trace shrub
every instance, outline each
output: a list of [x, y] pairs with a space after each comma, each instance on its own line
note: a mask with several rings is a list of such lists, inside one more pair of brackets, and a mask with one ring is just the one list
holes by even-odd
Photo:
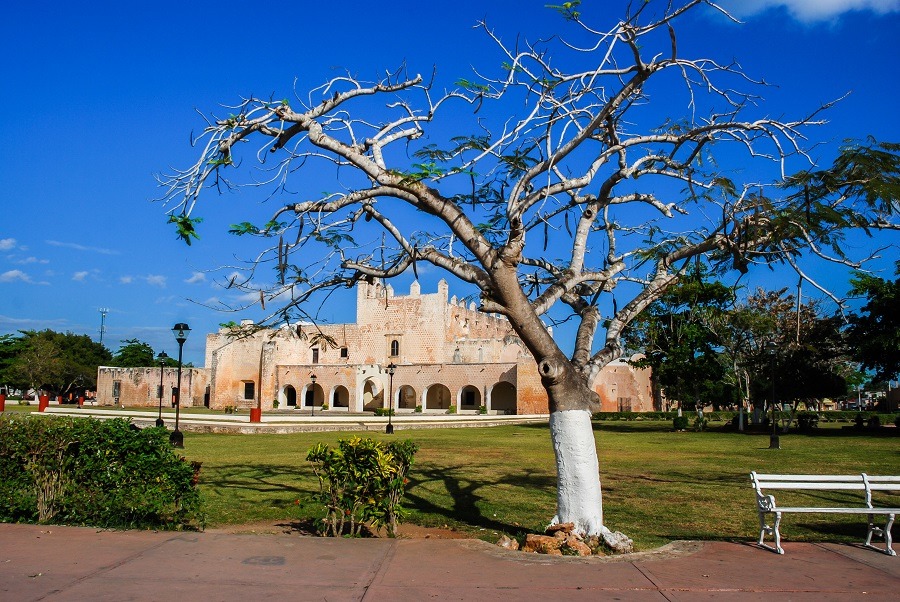
[[374, 416], [394, 416], [396, 412], [392, 409], [384, 408], [374, 408]]
[[421, 405], [417, 405], [414, 410], [415, 413], [422, 413], [422, 407]]
[[447, 414], [455, 414], [457, 413], [457, 409], [456, 405], [450, 405], [447, 410]]
[[9, 419], [0, 417], [0, 520], [7, 521], [86, 525], [107, 528], [167, 528], [202, 527], [204, 522], [197, 482], [200, 467], [176, 455], [168, 441], [167, 430], [155, 427], [140, 430], [124, 418], [104, 421], [89, 418], [23, 417]]
[[480, 405], [478, 409], [478, 413], [482, 415], [486, 415], [487, 413], [487, 409], [486, 405]]
[[386, 444], [367, 438], [355, 437], [349, 440], [340, 440], [336, 450], [321, 442], [308, 451], [307, 461], [312, 462], [314, 472], [319, 480], [320, 491], [317, 497], [325, 506], [325, 534], [335, 537], [344, 535], [359, 536], [367, 523], [377, 530], [384, 526], [389, 536], [394, 537], [403, 512], [400, 503], [404, 493], [409, 469], [418, 446], [410, 440]]
[[687, 416], [681, 415], [683, 416], [675, 416], [673, 419], [673, 426], [674, 430], [679, 431], [683, 431], [688, 427], [689, 421]]
[[700, 432], [704, 431], [708, 424], [709, 419], [701, 415], [697, 415], [694, 421], [693, 426], [694, 431]]

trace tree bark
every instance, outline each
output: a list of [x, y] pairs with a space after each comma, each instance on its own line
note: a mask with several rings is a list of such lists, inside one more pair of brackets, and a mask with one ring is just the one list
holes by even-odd
[[[608, 547], [621, 554], [633, 551], [633, 542], [621, 532], [613, 532], [603, 524], [602, 492], [597, 451], [591, 420], [591, 412], [585, 409], [554, 410], [550, 416], [551, 439], [554, 450], [558, 475], [557, 494], [557, 514], [550, 524], [573, 523], [576, 531], [584, 536], [601, 536]], [[575, 404], [555, 404], [569, 406]]]

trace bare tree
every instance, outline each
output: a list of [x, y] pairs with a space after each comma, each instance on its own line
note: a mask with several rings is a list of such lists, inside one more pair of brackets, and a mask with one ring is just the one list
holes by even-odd
[[[604, 527], [596, 446], [590, 420], [599, 400], [590, 386], [603, 366], [623, 354], [622, 330], [679, 278], [690, 259], [703, 256], [716, 268], [746, 271], [751, 264], [792, 263], [804, 249], [838, 262], [853, 263], [841, 254], [836, 233], [849, 225], [889, 225], [897, 209], [896, 195], [887, 201], [841, 185], [818, 186], [825, 172], [805, 171], [786, 188], [730, 180], [734, 167], [783, 183], [794, 161], [813, 167], [804, 151], [805, 129], [818, 123], [819, 109], [797, 120], [778, 120], [761, 115], [755, 91], [766, 85], [744, 74], [738, 65], [680, 56], [675, 27], [685, 12], [706, 6], [726, 14], [710, 0], [686, 0], [644, 4], [604, 31], [583, 24], [574, 1], [557, 8], [587, 46], [576, 46], [559, 37], [509, 47], [483, 23], [504, 61], [498, 77], [480, 73], [441, 92], [434, 80], [399, 70], [370, 83], [350, 75], [338, 77], [294, 100], [246, 98], [225, 118], [211, 117], [198, 141], [201, 155], [192, 167], [160, 178], [172, 221], [187, 242], [194, 236], [196, 203], [205, 189], [266, 185], [280, 206], [266, 225], [238, 224], [233, 232], [270, 238], [245, 279], [232, 279], [227, 285], [259, 291], [260, 303], [270, 302], [270, 321], [297, 317], [312, 294], [372, 278], [392, 278], [423, 263], [436, 266], [480, 290], [480, 311], [505, 315], [537, 363], [549, 400], [551, 434], [558, 468], [558, 513], [554, 521], [573, 522], [580, 533], [603, 534], [614, 547], [628, 540]], [[335, 192], [298, 201], [287, 183], [329, 167], [335, 172]], [[548, 330], [548, 321], [575, 320], [574, 351], [566, 354]], [[262, 167], [254, 179], [236, 180], [248, 142]], [[270, 281], [262, 267], [274, 268], [274, 285]]]

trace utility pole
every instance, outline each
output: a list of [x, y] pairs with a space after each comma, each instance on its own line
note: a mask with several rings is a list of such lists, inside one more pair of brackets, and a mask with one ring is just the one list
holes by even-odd
[[106, 329], [105, 326], [105, 320], [106, 316], [110, 308], [102, 307], [98, 310], [101, 314], [101, 324], [99, 332], [100, 335], [99, 340], [99, 344], [102, 345], [103, 340], [103, 336]]

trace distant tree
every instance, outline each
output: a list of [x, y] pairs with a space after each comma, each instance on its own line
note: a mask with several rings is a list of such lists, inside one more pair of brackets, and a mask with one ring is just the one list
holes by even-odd
[[119, 367], [143, 367], [154, 366], [158, 364], [156, 360], [154, 351], [148, 343], [135, 339], [123, 340], [121, 346], [112, 359], [112, 365]]
[[22, 331], [22, 350], [14, 362], [13, 371], [27, 382], [29, 388], [42, 389], [52, 393], [65, 395], [78, 389], [96, 387], [97, 368], [101, 365], [109, 365], [112, 355], [106, 347], [93, 341], [86, 335], [78, 335], [71, 333], [59, 333], [48, 329], [41, 331]]
[[[867, 274], [857, 273], [852, 282], [851, 294], [863, 296], [868, 300], [858, 314], [851, 315], [848, 333], [854, 356], [864, 368], [876, 371], [875, 380], [890, 380], [900, 373], [900, 278], [890, 281]], [[897, 273], [900, 277], [900, 262], [897, 262]]]
[[6, 394], [10, 391], [24, 388], [27, 384], [19, 379], [16, 372], [13, 368], [16, 359], [22, 351], [23, 345], [22, 339], [13, 335], [0, 335], [0, 390]]
[[699, 266], [694, 266], [677, 284], [671, 287], [638, 318], [632, 322], [624, 337], [626, 346], [642, 353], [642, 357], [631, 362], [634, 366], [651, 368], [653, 381], [669, 401], [679, 401], [682, 408], [691, 410], [712, 405], [715, 410], [738, 401], [739, 395], [734, 378], [729, 375], [732, 365], [722, 361], [719, 338], [712, 325], [723, 322], [734, 301], [734, 291], [722, 283], [706, 281], [706, 271]]
[[[896, 227], [900, 147], [873, 142], [847, 144], [834, 165], [783, 179], [804, 161], [807, 127], [818, 123], [817, 110], [798, 120], [768, 118], [779, 110], [759, 109], [759, 91], [737, 64], [690, 57], [677, 43], [676, 25], [685, 13], [705, 7], [722, 10], [708, 0], [627, 3], [625, 18], [600, 29], [582, 23], [577, 1], [556, 6], [567, 21], [533, 44], [520, 37], [512, 48], [481, 23], [498, 48], [498, 62], [453, 85], [398, 70], [371, 83], [348, 73], [290, 99], [247, 97], [228, 109], [228, 117], [210, 117], [198, 139], [201, 151], [194, 165], [159, 178], [177, 235], [189, 243], [197, 237], [198, 209], [203, 191], [267, 185], [278, 207], [268, 218], [234, 224], [231, 232], [266, 239], [244, 277], [230, 278], [227, 286], [252, 293], [270, 312], [266, 323], [310, 318], [305, 304], [313, 295], [374, 278], [391, 278], [426, 264], [445, 271], [479, 290], [481, 311], [504, 315], [534, 359], [549, 400], [550, 424], [558, 471], [557, 521], [574, 523], [578, 532], [604, 535], [614, 547], [624, 540], [604, 527], [598, 464], [590, 413], [600, 404], [592, 385], [603, 366], [623, 355], [622, 334], [629, 324], [680, 279], [691, 260], [702, 255], [714, 269], [746, 271], [754, 264], [790, 263], [807, 250], [827, 260], [845, 262], [840, 233], [850, 227]], [[560, 346], [545, 322], [564, 319], [577, 324], [574, 339]], [[244, 153], [265, 163], [262, 174], [243, 175]], [[323, 173], [334, 174], [332, 186], [305, 183]], [[563, 39], [570, 31], [578, 43]]]
[[63, 373], [62, 351], [54, 339], [49, 336], [41, 336], [36, 333], [24, 333], [23, 348], [12, 363], [11, 370], [14, 378], [27, 385], [23, 388], [31, 389], [37, 392], [43, 390], [54, 390]]
[[822, 301], [813, 300], [797, 305], [796, 297], [782, 289], [777, 291], [758, 290], [734, 310], [740, 329], [736, 329], [745, 342], [742, 359], [751, 376], [749, 382], [753, 398], [761, 405], [772, 398], [773, 384], [778, 403], [788, 402], [795, 407], [799, 402], [816, 407], [822, 398], [844, 395], [847, 390], [847, 380], [853, 370], [842, 319], [839, 315], [822, 315]]

